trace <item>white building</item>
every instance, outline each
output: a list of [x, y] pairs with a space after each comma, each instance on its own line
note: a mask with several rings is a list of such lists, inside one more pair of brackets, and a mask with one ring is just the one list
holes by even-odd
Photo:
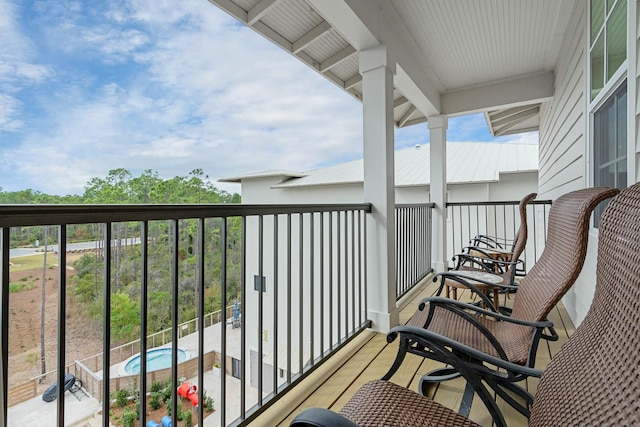
[[[259, 302], [259, 283], [248, 283], [246, 298], [245, 323], [252, 332], [259, 323], [259, 318], [263, 318], [261, 333], [247, 335], [250, 366], [251, 384], [257, 388], [259, 343], [262, 339], [264, 391], [272, 391], [274, 354], [274, 337], [278, 329], [281, 336], [278, 342], [280, 381], [285, 382], [287, 372], [299, 373], [301, 353], [303, 366], [316, 356], [329, 348], [321, 343], [330, 341], [330, 334], [341, 334], [339, 310], [323, 307], [325, 319], [332, 317], [332, 329], [326, 328], [323, 339], [319, 328], [306, 327], [301, 332], [295, 319], [310, 314], [309, 308], [313, 301], [311, 294], [319, 301], [320, 291], [310, 286], [310, 262], [303, 256], [301, 280], [298, 260], [300, 248], [300, 217], [291, 217], [291, 234], [287, 235], [287, 218], [283, 217], [278, 228], [279, 240], [292, 242], [278, 251], [279, 275], [274, 274], [274, 221], [272, 217], [265, 217], [261, 228], [256, 220], [247, 220], [246, 278], [252, 282], [262, 276], [266, 287]], [[448, 176], [447, 193], [449, 201], [474, 202], [519, 200], [526, 194], [537, 191], [537, 144], [523, 144], [464, 142], [450, 142], [448, 146]], [[347, 203], [363, 199], [363, 160], [349, 162], [305, 172], [271, 171], [224, 179], [220, 181], [239, 183], [244, 204], [326, 204]], [[429, 144], [400, 150], [395, 153], [395, 203], [425, 203], [429, 201], [430, 163]], [[340, 300], [338, 296], [340, 280], [347, 281], [337, 263], [332, 265], [332, 271], [323, 272], [333, 277], [334, 295], [331, 302], [340, 308], [353, 297], [353, 289]], [[310, 219], [304, 217], [302, 251], [310, 251]], [[320, 243], [313, 244], [315, 255], [315, 266], [320, 265]], [[320, 219], [316, 216], [313, 228], [315, 237], [320, 235]], [[319, 309], [313, 313], [315, 321], [306, 325], [320, 324], [322, 320]], [[335, 249], [349, 252], [349, 244], [336, 244]], [[291, 318], [293, 321], [290, 334], [284, 333]], [[337, 219], [335, 218], [334, 240], [338, 240]], [[313, 278], [316, 283], [320, 282], [320, 272], [316, 271]], [[291, 366], [287, 365], [289, 348], [292, 355]], [[262, 230], [262, 252], [258, 249]], [[447, 224], [451, 235], [452, 225], [449, 220]], [[276, 329], [274, 312], [278, 313]], [[288, 256], [294, 260], [289, 267]], [[290, 269], [292, 275], [282, 274]]]
[[[538, 191], [538, 146], [533, 144], [462, 142], [448, 142], [447, 153], [447, 201], [462, 202], [520, 200], [524, 194]], [[270, 203], [282, 204], [325, 203], [348, 203], [363, 200], [364, 165], [362, 159], [337, 165], [304, 172], [270, 171], [223, 179], [219, 181], [240, 183], [243, 203], [253, 204]], [[395, 151], [395, 200], [396, 204], [409, 203], [425, 203], [430, 201], [430, 148], [428, 144]]]

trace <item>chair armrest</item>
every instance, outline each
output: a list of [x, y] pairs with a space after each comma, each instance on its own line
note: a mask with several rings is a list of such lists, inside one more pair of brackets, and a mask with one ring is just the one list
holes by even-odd
[[507, 267], [520, 264], [524, 264], [524, 261], [519, 259], [515, 261], [509, 261], [502, 259], [497, 258], [491, 255], [490, 252], [485, 250], [487, 248], [468, 247], [464, 247], [463, 249], [469, 249], [479, 254], [475, 254], [467, 253], [463, 252], [455, 255], [453, 258], [458, 257], [467, 258], [476, 262], [479, 262]]
[[359, 426], [343, 416], [327, 409], [321, 408], [309, 408], [298, 414], [290, 424], [291, 427], [359, 427]]
[[479, 244], [484, 245], [490, 248], [495, 248], [506, 249], [512, 245], [512, 239], [508, 239], [500, 237], [495, 236], [483, 235], [477, 235], [472, 238], [469, 242], [471, 246], [476, 246]]
[[500, 313], [480, 308], [478, 306], [443, 297], [427, 297], [420, 301], [418, 309], [423, 310], [427, 304], [433, 304], [437, 306], [455, 306], [464, 310], [474, 311], [476, 313], [492, 317], [498, 320], [524, 326], [527, 326], [538, 329], [542, 329], [554, 326], [553, 322], [547, 320], [545, 321], [530, 321], [507, 316]]
[[462, 266], [470, 264], [474, 268], [481, 269], [491, 273], [505, 273], [507, 269], [513, 265], [517, 265], [519, 260], [515, 262], [506, 261], [497, 259], [480, 249], [474, 247], [473, 251], [480, 254], [459, 253], [453, 256], [452, 260], [455, 262], [455, 266], [452, 270], [459, 270]]
[[[543, 371], [525, 366], [512, 363], [507, 360], [495, 357], [484, 353], [456, 341], [423, 328], [407, 325], [393, 327], [387, 334], [387, 341], [390, 343], [400, 336], [418, 343], [428, 348], [431, 343], [441, 347], [447, 347], [452, 349], [454, 354], [462, 354], [504, 369], [513, 374], [520, 375], [538, 377], [542, 376]], [[478, 370], [489, 372], [494, 376], [501, 373], [487, 368], [483, 370], [482, 365], [478, 365]]]

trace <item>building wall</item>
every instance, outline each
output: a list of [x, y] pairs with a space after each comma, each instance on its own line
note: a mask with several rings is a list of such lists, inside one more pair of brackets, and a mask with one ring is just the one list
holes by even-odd
[[[591, 127], [589, 109], [589, 91], [588, 69], [589, 65], [588, 36], [588, 2], [576, 2], [559, 56], [560, 60], [556, 69], [555, 95], [553, 101], [544, 105], [541, 110], [539, 168], [539, 198], [554, 199], [570, 191], [592, 185], [593, 181], [590, 171], [591, 142]], [[640, 105], [637, 91], [639, 74], [637, 60], [640, 56], [637, 1], [629, 1], [628, 39], [628, 89], [629, 115], [628, 128], [629, 154], [628, 159], [629, 183], [637, 182], [640, 178], [637, 165], [640, 146], [638, 131], [640, 124]], [[592, 301], [595, 290], [597, 255], [598, 230], [590, 228], [587, 258], [581, 274], [575, 284], [562, 301], [576, 326], [584, 319]]]
[[[587, 170], [589, 162], [589, 124], [587, 108], [589, 96], [588, 87], [588, 62], [589, 54], [587, 46], [588, 27], [587, 2], [576, 2], [559, 56], [560, 60], [556, 69], [555, 94], [553, 100], [541, 108], [539, 168], [539, 197], [553, 200], [564, 194], [590, 185]], [[590, 232], [588, 251], [584, 269], [574, 285], [563, 298], [563, 302], [571, 318], [576, 325], [582, 321], [590, 305], [595, 287], [595, 274], [597, 233]]]
[[539, 158], [539, 198], [554, 199], [567, 192], [586, 187], [587, 183], [585, 178], [587, 117], [586, 110], [587, 85], [586, 74], [587, 56], [586, 43], [587, 29], [586, 2], [576, 2], [576, 3], [559, 57], [559, 63], [556, 69], [555, 94], [552, 101], [543, 105], [541, 111]]

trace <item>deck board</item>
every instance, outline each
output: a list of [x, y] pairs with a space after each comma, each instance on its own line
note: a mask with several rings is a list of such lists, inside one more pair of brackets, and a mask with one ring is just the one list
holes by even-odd
[[[272, 419], [260, 417], [256, 420], [254, 425], [271, 425], [288, 426], [292, 419], [302, 410], [309, 407], [323, 407], [338, 411], [361, 385], [370, 380], [379, 378], [387, 372], [396, 355], [397, 343], [386, 344], [386, 335], [377, 333], [362, 342], [357, 350], [348, 350], [348, 360], [343, 360], [331, 375], [319, 381], [319, 375], [315, 378], [300, 384], [292, 394], [303, 395], [302, 390], [309, 394], [309, 398], [300, 398], [280, 406], [281, 416], [279, 420], [272, 414]], [[575, 330], [564, 307], [560, 303], [549, 316], [549, 320], [553, 321], [560, 338], [555, 342], [541, 340], [536, 361], [536, 368], [544, 369], [553, 355]], [[444, 365], [434, 361], [422, 359], [414, 355], [407, 355], [400, 370], [393, 376], [392, 381], [413, 390], [417, 390], [419, 379], [424, 373]], [[465, 384], [462, 378], [430, 387], [428, 395], [440, 403], [457, 411], [461, 400]], [[401, 323], [406, 323], [417, 308], [419, 301], [435, 292], [438, 285], [429, 281], [420, 292], [416, 293], [408, 304], [399, 314]], [[481, 400], [476, 396], [471, 409], [470, 418], [479, 424], [485, 426], [492, 426], [493, 422]], [[510, 427], [526, 426], [528, 420], [498, 398], [498, 403]], [[535, 393], [539, 379], [529, 379], [523, 384], [530, 392]], [[468, 292], [461, 292], [459, 299], [469, 301], [475, 298]], [[513, 295], [506, 300], [508, 306], [513, 302]]]

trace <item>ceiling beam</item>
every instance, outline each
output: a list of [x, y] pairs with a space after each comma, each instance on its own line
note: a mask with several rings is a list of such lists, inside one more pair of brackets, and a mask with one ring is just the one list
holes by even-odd
[[414, 125], [424, 123], [428, 121], [427, 117], [422, 116], [424, 117], [419, 117], [415, 119], [407, 120], [409, 121], [405, 122], [403, 126], [397, 126], [400, 127], [408, 127]]
[[538, 115], [539, 110], [537, 109], [526, 112], [520, 113], [518, 119], [514, 119], [503, 123], [499, 125], [495, 124], [493, 126], [494, 134], [497, 136], [504, 135], [504, 134], [525, 121]]
[[332, 29], [331, 25], [327, 22], [323, 21], [307, 33], [302, 36], [297, 40], [293, 42], [293, 46], [292, 51], [295, 55], [301, 51], [318, 39], [324, 35]]
[[500, 134], [496, 134], [493, 136], [503, 136], [508, 135], [519, 134], [528, 132], [539, 131], [539, 127], [537, 126], [533, 126], [531, 127], [524, 128], [520, 128], [513, 130], [503, 130]]
[[492, 121], [496, 121], [513, 115], [526, 110], [537, 107], [537, 105], [526, 105], [528, 106], [516, 107], [506, 109], [491, 111], [487, 113], [489, 117]]
[[238, 6], [234, 3], [228, 0], [209, 0], [209, 2], [223, 10], [238, 20], [244, 23], [248, 23], [248, 14], [245, 10]]
[[494, 127], [498, 128], [515, 122], [516, 124], [535, 116], [539, 113], [539, 106], [535, 105], [530, 108], [526, 108], [521, 111], [511, 115], [497, 119], [492, 117], [491, 119]]
[[347, 79], [344, 83], [344, 88], [348, 90], [352, 88], [358, 84], [362, 81], [362, 75], [358, 73], [358, 74], [355, 75]]
[[400, 97], [394, 101], [394, 108], [397, 108], [410, 102], [406, 97], [402, 96]]
[[327, 21], [358, 51], [365, 50], [377, 46], [380, 42], [347, 4], [344, 0], [306, 0], [310, 5]]
[[397, 123], [398, 128], [399, 127], [404, 127], [411, 117], [417, 110], [415, 106], [411, 105], [409, 109], [407, 111], [400, 119]]
[[402, 23], [390, 2], [377, 0], [306, 0], [310, 5], [327, 21], [358, 51], [366, 50], [381, 44], [385, 44], [400, 68], [394, 77], [394, 83], [397, 89], [406, 97], [425, 115], [439, 114], [440, 106], [440, 93], [443, 89], [421, 51]]
[[258, 21], [279, 3], [282, 1], [280, 0], [262, 0], [258, 3], [248, 11], [247, 23], [252, 26]]
[[554, 93], [554, 84], [555, 78], [553, 72], [542, 72], [516, 78], [487, 83], [445, 92], [441, 96], [442, 114], [453, 116], [514, 107], [530, 104], [537, 104], [551, 100]]
[[[289, 52], [292, 52], [292, 44], [286, 39], [265, 24], [257, 20], [254, 25], [249, 27], [263, 36], [278, 46]], [[228, 0], [209, 0], [209, 2], [223, 10], [239, 21], [248, 25], [248, 12]]]
[[319, 69], [321, 73], [323, 73], [328, 70], [336, 66], [357, 53], [357, 52], [353, 47], [349, 45], [335, 54], [330, 57], [321, 63]]

